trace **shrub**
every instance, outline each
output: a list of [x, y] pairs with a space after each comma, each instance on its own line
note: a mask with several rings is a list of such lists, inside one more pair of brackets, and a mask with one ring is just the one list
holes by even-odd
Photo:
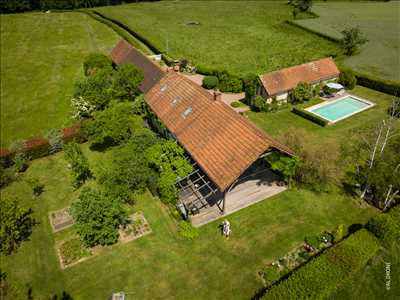
[[75, 222], [75, 227], [82, 240], [86, 246], [107, 245], [117, 242], [119, 236], [118, 231], [119, 227], [127, 223], [128, 217], [127, 213], [119, 200], [112, 197], [103, 192], [88, 188], [84, 188], [80, 194], [78, 200], [74, 202], [71, 207], [71, 211]]
[[78, 96], [76, 97], [72, 97], [71, 100], [71, 105], [73, 109], [73, 118], [78, 120], [91, 117], [93, 112], [95, 111], [96, 107], [94, 104], [92, 104], [83, 97], [82, 96]]
[[239, 101], [235, 101], [230, 104], [230, 105], [235, 108], [242, 107], [246, 106], [241, 102]]
[[389, 246], [399, 243], [400, 239], [400, 222], [399, 224], [400, 216], [400, 205], [392, 208], [389, 212], [381, 214], [373, 218], [368, 222], [366, 227], [370, 231], [378, 238], [382, 241], [385, 246]]
[[251, 107], [254, 111], [259, 112], [264, 112], [268, 110], [268, 106], [264, 98], [260, 96], [256, 96], [251, 102]]
[[262, 299], [325, 299], [344, 282], [363, 267], [375, 254], [379, 248], [378, 240], [374, 236], [364, 229], [357, 232], [345, 240], [326, 250], [325, 252], [311, 260], [306, 264], [292, 273], [287, 279], [272, 287]]
[[78, 144], [74, 142], [70, 142], [72, 143], [65, 144], [63, 148], [64, 150], [64, 154], [65, 158], [71, 166], [73, 178], [73, 184], [76, 188], [83, 184], [86, 180], [92, 176], [87, 159], [84, 155]]
[[111, 59], [107, 56], [101, 53], [93, 53], [88, 55], [85, 59], [83, 64], [84, 74], [87, 76], [95, 74], [98, 70], [109, 67], [108, 68], [112, 67], [112, 63]]
[[44, 184], [40, 183], [39, 179], [34, 177], [33, 178], [29, 178], [26, 180], [29, 185], [31, 188], [33, 192], [34, 196], [39, 196], [44, 190]]
[[12, 168], [5, 168], [1, 163], [0, 166], [0, 188], [7, 186], [16, 180], [15, 172], [14, 172]]
[[199, 236], [199, 232], [197, 228], [193, 227], [192, 224], [188, 221], [180, 221], [179, 224], [178, 233], [183, 237], [190, 240], [197, 238]]
[[357, 80], [353, 71], [349, 69], [345, 70], [343, 70], [340, 74], [339, 79], [339, 83], [346, 87], [348, 89], [352, 90], [355, 86], [357, 82]]
[[278, 172], [284, 179], [290, 188], [292, 181], [293, 177], [295, 176], [296, 170], [299, 166], [301, 163], [298, 157], [291, 157], [274, 152], [270, 155], [265, 158], [266, 162], [268, 163], [272, 170]]
[[245, 93], [245, 98], [247, 102], [247, 103], [251, 103], [251, 101], [255, 96], [257, 92], [257, 90], [261, 84], [260, 83], [258, 76], [254, 74], [249, 74], [245, 76], [243, 80], [243, 84]]
[[309, 100], [313, 97], [313, 89], [311, 85], [306, 82], [299, 82], [295, 88], [289, 93], [289, 100], [292, 104], [301, 103], [302, 103]]
[[32, 228], [35, 224], [35, 221], [32, 216], [33, 212], [31, 209], [22, 208], [19, 204], [17, 200], [5, 197], [1, 197], [0, 222], [0, 252], [6, 255], [8, 255], [15, 251], [19, 246], [21, 242], [28, 239], [32, 232]]
[[320, 248], [321, 240], [319, 235], [311, 235], [313, 236], [308, 236], [304, 239], [306, 243], [310, 246], [316, 251], [318, 251]]
[[14, 166], [13, 166], [15, 171], [19, 173], [24, 172], [25, 172], [29, 165], [28, 162], [29, 160], [27, 156], [23, 153], [17, 153], [14, 158], [13, 160]]
[[282, 275], [279, 270], [278, 267], [274, 266], [267, 266], [263, 271], [263, 277], [266, 284], [266, 285], [270, 285], [279, 280]]
[[203, 78], [202, 85], [203, 87], [207, 89], [213, 89], [217, 87], [218, 85], [218, 78], [215, 76], [206, 76]]
[[295, 108], [293, 108], [292, 111], [294, 113], [311, 121], [321, 126], [326, 126], [329, 122], [326, 120], [318, 116], [303, 109]]
[[242, 91], [243, 89], [243, 83], [241, 79], [239, 77], [232, 75], [225, 71], [220, 71], [222, 72], [217, 72], [216, 76], [218, 77], [219, 82], [218, 86], [220, 91], [223, 92], [238, 93]]
[[49, 142], [50, 147], [49, 148], [49, 154], [53, 154], [62, 150], [63, 146], [63, 131], [59, 129], [51, 129], [47, 135], [47, 138]]
[[333, 241], [336, 243], [342, 240], [346, 234], [345, 232], [345, 228], [343, 224], [339, 224], [335, 230], [333, 232]]

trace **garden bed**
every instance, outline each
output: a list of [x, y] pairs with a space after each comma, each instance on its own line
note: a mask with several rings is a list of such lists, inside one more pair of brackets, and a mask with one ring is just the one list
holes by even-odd
[[152, 232], [152, 231], [149, 225], [142, 212], [138, 212], [129, 216], [129, 223], [119, 230], [119, 243], [126, 243], [133, 240], [137, 239]]
[[[101, 254], [103, 249], [111, 246], [100, 246], [100, 245], [90, 248], [86, 247], [76, 235], [74, 237], [60, 242], [56, 245], [57, 253], [60, 263], [62, 269], [75, 265], [97, 255]], [[118, 242], [112, 246], [124, 244], [144, 236], [152, 232], [149, 224], [145, 218], [142, 212], [137, 212], [129, 216], [128, 224], [120, 228]], [[66, 208], [62, 210], [69, 209]]]
[[70, 211], [70, 207], [68, 207], [55, 211], [53, 211], [49, 212], [49, 218], [50, 222], [53, 232], [57, 232], [65, 229], [73, 225], [74, 221]]

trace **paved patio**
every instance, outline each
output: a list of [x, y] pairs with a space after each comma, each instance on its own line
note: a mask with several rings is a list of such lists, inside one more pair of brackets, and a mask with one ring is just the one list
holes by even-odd
[[210, 206], [201, 210], [198, 214], [191, 216], [191, 222], [196, 227], [203, 225], [233, 213], [239, 210], [254, 204], [263, 200], [286, 190], [287, 186], [281, 186], [277, 184], [280, 180], [278, 176], [268, 169], [262, 169], [264, 170], [259, 170], [253, 173], [249, 172], [240, 178], [240, 180], [226, 196], [225, 214], [221, 213], [222, 205], [222, 199], [223, 195], [222, 193], [215, 196], [214, 199], [209, 200]]

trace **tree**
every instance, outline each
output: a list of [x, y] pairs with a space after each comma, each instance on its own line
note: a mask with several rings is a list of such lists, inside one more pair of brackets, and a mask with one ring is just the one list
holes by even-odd
[[292, 184], [292, 180], [296, 173], [297, 168], [301, 165], [300, 159], [297, 157], [291, 157], [274, 152], [270, 155], [265, 158], [266, 162], [268, 163], [272, 170], [277, 172], [282, 176], [289, 187], [290, 188]]
[[78, 99], [81, 97], [90, 105], [95, 107], [95, 110], [102, 110], [107, 107], [110, 102], [114, 97], [113, 82], [113, 78], [115, 71], [111, 68], [103, 68], [98, 70], [90, 76], [84, 78], [84, 80], [76, 83], [73, 98]]
[[131, 64], [124, 64], [118, 66], [117, 71], [114, 77], [113, 87], [116, 98], [123, 100], [132, 100], [140, 94], [139, 85], [143, 82], [144, 76], [142, 71], [135, 66]]
[[202, 87], [204, 87], [206, 89], [213, 89], [217, 88], [218, 84], [218, 78], [215, 76], [205, 76], [202, 81]]
[[92, 173], [91, 173], [87, 159], [84, 155], [78, 144], [74, 142], [70, 142], [63, 146], [64, 154], [65, 159], [68, 161], [72, 170], [73, 180], [73, 186], [77, 187], [81, 186], [88, 178], [92, 177]]
[[253, 100], [252, 98], [251, 105], [252, 109], [259, 112], [262, 111], [267, 111], [267, 106], [268, 108], [266, 101], [263, 97], [259, 96], [256, 96]]
[[385, 210], [396, 204], [400, 199], [400, 146], [399, 123], [393, 114], [388, 119], [384, 120], [374, 129], [361, 134], [359, 140], [353, 147], [352, 152], [356, 153], [356, 160], [350, 166], [354, 165], [347, 173], [346, 182], [356, 190], [360, 189], [360, 197], [370, 202], [378, 208]]
[[363, 36], [359, 28], [360, 27], [352, 27], [354, 28], [346, 29], [341, 32], [343, 36], [341, 40], [340, 41], [341, 45], [344, 50], [345, 54], [349, 56], [353, 55], [358, 49], [359, 47], [368, 42], [368, 39]]
[[352, 70], [348, 69], [349, 70], [344, 70], [340, 73], [339, 78], [339, 83], [346, 87], [348, 89], [352, 90], [355, 86], [357, 82], [357, 80]]
[[109, 245], [117, 242], [119, 236], [118, 232], [118, 228], [122, 225], [126, 224], [128, 216], [126, 211], [123, 207], [118, 199], [111, 197], [105, 193], [100, 191], [88, 188], [84, 188], [80, 194], [78, 200], [72, 203], [71, 210], [77, 231], [85, 245], [91, 247], [97, 245]]
[[88, 121], [83, 124], [83, 131], [91, 143], [91, 149], [105, 150], [108, 147], [117, 145], [126, 140], [135, 132], [143, 129], [143, 119], [139, 116], [133, 114], [133, 107], [131, 102], [121, 102], [123, 103], [112, 102], [110, 106], [104, 110], [94, 113], [94, 119]]
[[36, 223], [32, 216], [33, 212], [32, 209], [22, 208], [19, 204], [17, 200], [5, 197], [1, 197], [0, 222], [0, 252], [6, 255], [10, 254], [18, 248], [21, 242], [27, 240], [31, 234], [32, 228]]
[[313, 90], [311, 85], [306, 82], [299, 82], [296, 87], [292, 90], [289, 96], [290, 101], [294, 104], [298, 103], [302, 103], [309, 100], [313, 97]]
[[143, 130], [134, 134], [130, 140], [125, 144], [116, 149], [113, 156], [113, 160], [111, 166], [104, 173], [100, 175], [100, 181], [106, 189], [108, 193], [121, 199], [122, 201], [131, 203], [135, 193], [142, 193], [146, 188], [151, 177], [156, 178], [157, 176], [156, 172], [150, 168], [144, 154], [147, 149], [157, 143], [158, 139], [154, 133], [148, 129]]
[[93, 75], [99, 70], [105, 68], [112, 68], [112, 63], [111, 59], [107, 56], [101, 53], [92, 53], [87, 56], [84, 61], [83, 65], [84, 73], [86, 76]]

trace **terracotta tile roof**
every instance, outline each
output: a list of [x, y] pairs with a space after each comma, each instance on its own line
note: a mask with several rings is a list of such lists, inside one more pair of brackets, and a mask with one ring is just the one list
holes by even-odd
[[274, 140], [241, 115], [235, 112], [222, 101], [214, 101], [212, 95], [188, 79], [175, 73], [169, 73], [145, 95], [145, 101], [168, 129], [174, 134], [178, 141], [209, 177], [218, 187], [222, 191], [226, 190], [260, 155], [270, 148], [275, 148], [287, 154], [293, 155], [290, 149]]
[[320, 60], [296, 66], [283, 69], [258, 76], [269, 95], [273, 96], [279, 93], [286, 92], [296, 87], [299, 82], [315, 83], [337, 77], [340, 72], [332, 58], [325, 58]]
[[122, 39], [118, 43], [113, 49], [110, 56], [114, 63], [118, 65], [128, 63], [133, 64], [142, 70], [144, 74], [144, 79], [143, 83], [139, 86], [140, 90], [145, 93], [153, 87], [164, 74], [164, 73], [160, 67], [150, 59], [136, 49], [126, 41]]

